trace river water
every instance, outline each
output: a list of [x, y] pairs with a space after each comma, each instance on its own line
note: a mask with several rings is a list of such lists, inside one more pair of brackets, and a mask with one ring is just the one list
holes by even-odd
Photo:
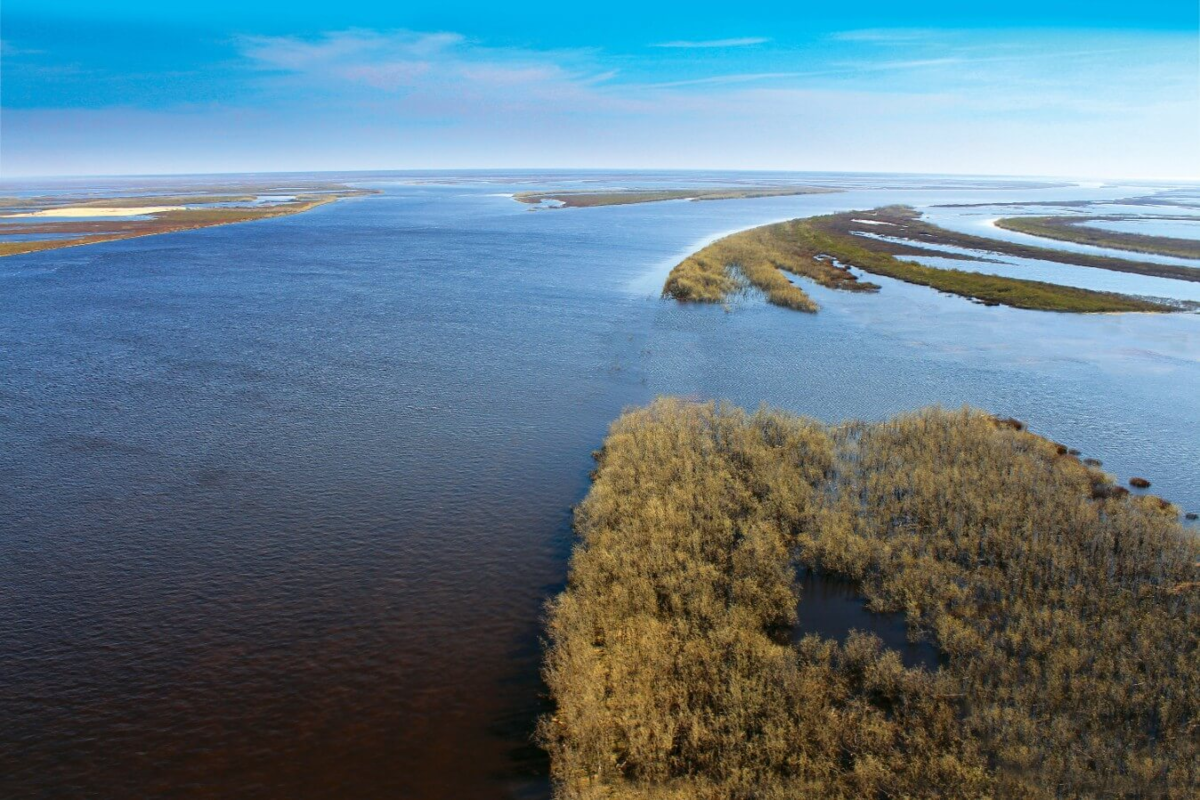
[[[0, 793], [1, 797], [541, 797], [546, 791], [545, 762], [528, 740], [541, 703], [537, 677], [541, 604], [562, 585], [571, 541], [570, 508], [586, 493], [591, 451], [623, 408], [665, 394], [726, 398], [751, 407], [763, 401], [827, 420], [882, 417], [930, 403], [986, 407], [1100, 459], [1122, 480], [1138, 474], [1186, 509], [1200, 508], [1200, 314], [1071, 316], [990, 307], [878, 277], [879, 295], [844, 294], [805, 285], [823, 307], [817, 316], [788, 312], [747, 296], [727, 308], [680, 306], [657, 296], [676, 260], [719, 234], [790, 217], [903, 202], [919, 205], [1129, 197], [1125, 187], [989, 188], [931, 179], [846, 179], [857, 187], [846, 194], [531, 211], [503, 194], [545, 184], [495, 175], [416, 185], [386, 175], [361, 183], [385, 190], [287, 218], [0, 259], [0, 631]], [[802, 616], [817, 632], [835, 634], [822, 619], [866, 619], [848, 591], [807, 580]]]

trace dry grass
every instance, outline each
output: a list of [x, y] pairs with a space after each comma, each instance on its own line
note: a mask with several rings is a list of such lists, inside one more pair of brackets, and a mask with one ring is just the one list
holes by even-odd
[[[787, 414], [663, 400], [618, 419], [599, 455], [595, 484], [575, 517], [579, 538], [567, 590], [551, 605], [545, 674], [557, 707], [541, 726], [559, 798], [1192, 797], [1200, 787], [1196, 692], [1200, 684], [1200, 545], [1183, 531], [1174, 508], [1156, 499], [1098, 492], [1112, 481], [1045, 440], [978, 412], [929, 410], [873, 425], [852, 424], [832, 429]], [[856, 634], [841, 645], [808, 636], [793, 646], [796, 563], [858, 581], [874, 609], [905, 611], [911, 630], [932, 640], [949, 661], [936, 674], [909, 668], [872, 638]]]

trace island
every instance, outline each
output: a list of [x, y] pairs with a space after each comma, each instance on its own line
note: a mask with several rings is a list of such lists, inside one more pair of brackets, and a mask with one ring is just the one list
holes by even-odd
[[[814, 300], [786, 277], [785, 272], [801, 276], [832, 289], [875, 292], [879, 286], [859, 279], [850, 268], [932, 288], [985, 303], [1034, 310], [1084, 313], [1149, 311], [1162, 312], [1176, 311], [1181, 307], [1164, 302], [1043, 282], [928, 266], [898, 256], [947, 255], [931, 247], [941, 243], [962, 246], [963, 238], [973, 240], [974, 249], [1007, 252], [1002, 241], [965, 236], [922, 222], [910, 207], [894, 206], [868, 211], [856, 211], [794, 220], [755, 228], [725, 237], [684, 259], [669, 273], [662, 294], [683, 302], [721, 303], [750, 286], [762, 291], [770, 303], [810, 313], [819, 310]], [[1142, 266], [1152, 269], [1163, 266], [1124, 262], [1130, 272]], [[957, 259], [983, 261], [983, 256], [955, 255]], [[1200, 269], [1191, 271], [1200, 280]]]
[[833, 193], [843, 191], [835, 188], [810, 186], [767, 186], [761, 187], [706, 189], [670, 189], [666, 190], [638, 189], [599, 191], [579, 191], [521, 192], [513, 195], [514, 200], [531, 205], [550, 208], [587, 207], [622, 205], [675, 200], [687, 200], [691, 201], [743, 199]]
[[[550, 754], [556, 797], [578, 799], [868, 797], [1185, 797], [1195, 788], [1200, 754], [1196, 689], [1200, 682], [1200, 542], [1180, 524], [1178, 508], [1156, 496], [1133, 494], [1056, 442], [1032, 434], [1019, 422], [972, 410], [927, 409], [880, 422], [830, 425], [766, 408], [750, 413], [726, 404], [660, 399], [615, 421], [599, 452], [591, 490], [575, 512], [576, 542], [566, 589], [550, 603], [544, 674], [554, 706], [541, 720], [539, 738]], [[872, 611], [903, 612], [910, 637], [936, 646], [938, 667], [907, 666], [875, 636], [851, 631], [828, 639], [797, 629], [798, 573], [803, 568], [852, 582]]]
[[1135, 252], [1200, 260], [1200, 240], [1113, 231], [1092, 226], [1088, 223], [1099, 222], [1174, 220], [1200, 223], [1200, 217], [1164, 216], [1158, 217], [1105, 215], [1101, 216], [1056, 216], [1028, 216], [999, 218], [993, 222], [999, 228], [1028, 235], [1085, 245]]
[[0, 257], [273, 218], [301, 213], [344, 198], [375, 194], [374, 190], [357, 189], [339, 185], [315, 184], [281, 188], [270, 185], [235, 187], [235, 194], [227, 186], [222, 194], [193, 190], [186, 194], [170, 191], [99, 198], [62, 196], [0, 199]]

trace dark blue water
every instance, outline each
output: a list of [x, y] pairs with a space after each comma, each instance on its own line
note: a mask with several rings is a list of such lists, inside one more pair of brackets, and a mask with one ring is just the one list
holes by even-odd
[[[1122, 478], [1138, 473], [1188, 509], [1200, 508], [1200, 315], [1073, 317], [980, 306], [888, 280], [877, 297], [813, 290], [824, 311], [812, 317], [745, 300], [730, 308], [677, 306], [656, 297], [667, 270], [680, 256], [721, 232], [808, 213], [897, 202], [971, 202], [980, 194], [969, 189], [864, 189], [841, 195], [532, 212], [495, 192], [517, 189], [497, 179], [490, 185], [388, 186], [384, 196], [347, 200], [295, 217], [0, 259], [0, 631], [0, 797], [536, 797], [545, 788], [544, 763], [527, 742], [539, 701], [537, 638], [541, 605], [565, 577], [571, 507], [586, 491], [590, 454], [621, 409], [664, 392], [727, 398], [752, 406], [764, 401], [831, 420], [881, 416], [933, 402], [984, 406], [1100, 458]], [[1044, 197], [1049, 190], [992, 189], [986, 199]]]

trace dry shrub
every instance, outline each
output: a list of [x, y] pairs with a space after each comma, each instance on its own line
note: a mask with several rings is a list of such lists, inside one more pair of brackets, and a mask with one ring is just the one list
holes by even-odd
[[[1196, 701], [1200, 680], [1197, 572], [1200, 547], [1180, 526], [1176, 510], [1146, 497], [1118, 496], [1106, 475], [1059, 454], [1057, 445], [976, 412], [929, 410], [874, 425], [855, 423], [832, 429], [780, 412], [661, 400], [616, 421], [601, 453], [595, 483], [575, 518], [579, 536], [567, 590], [551, 604], [545, 674], [557, 708], [541, 725], [559, 798], [1012, 797], [1148, 796], [1191, 797], [1200, 787]], [[948, 660], [937, 673], [907, 668], [872, 636], [852, 635], [843, 645], [809, 636], [793, 646], [781, 633], [795, 624], [797, 562], [858, 581], [873, 609], [905, 611], [912, 632], [930, 638]]]

